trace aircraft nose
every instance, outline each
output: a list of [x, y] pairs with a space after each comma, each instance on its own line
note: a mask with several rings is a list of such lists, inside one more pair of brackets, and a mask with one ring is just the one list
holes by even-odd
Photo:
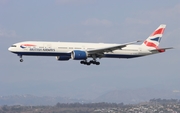
[[10, 51], [12, 51], [12, 48], [10, 47], [7, 49]]

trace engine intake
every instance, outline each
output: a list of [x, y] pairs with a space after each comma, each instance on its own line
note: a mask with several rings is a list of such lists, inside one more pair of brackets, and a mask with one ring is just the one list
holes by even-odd
[[72, 50], [71, 57], [73, 60], [83, 60], [87, 59], [88, 54], [87, 53], [86, 51], [78, 50], [74, 50], [73, 52]]
[[56, 59], [59, 61], [66, 61], [70, 59], [72, 57], [68, 56], [56, 56]]

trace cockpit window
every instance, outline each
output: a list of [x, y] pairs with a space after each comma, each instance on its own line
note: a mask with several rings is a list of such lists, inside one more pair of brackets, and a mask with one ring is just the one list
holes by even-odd
[[12, 45], [11, 47], [16, 47], [16, 45]]

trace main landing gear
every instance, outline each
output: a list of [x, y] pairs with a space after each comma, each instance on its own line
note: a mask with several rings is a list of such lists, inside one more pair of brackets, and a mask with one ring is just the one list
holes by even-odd
[[20, 62], [23, 62], [22, 55], [18, 55], [20, 58]]
[[100, 62], [96, 61], [97, 58], [96, 55], [94, 55], [90, 56], [94, 59], [92, 61], [91, 59], [88, 63], [87, 59], [84, 60], [79, 62], [82, 64], [87, 65], [95, 64], [96, 65], [100, 65]]
[[95, 60], [90, 60], [89, 62], [86, 60], [82, 61], [80, 61], [81, 64], [88, 65], [95, 64], [96, 65], [100, 65], [100, 62], [98, 62]]

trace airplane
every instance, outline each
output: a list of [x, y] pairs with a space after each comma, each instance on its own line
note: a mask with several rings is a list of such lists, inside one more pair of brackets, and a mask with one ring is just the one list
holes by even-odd
[[[172, 49], [172, 47], [164, 48], [159, 48], [159, 45], [164, 31], [166, 26], [165, 24], [161, 24], [141, 45], [134, 44], [140, 42], [139, 40], [137, 41], [122, 44], [118, 44], [98, 43], [88, 43], [68, 42], [55, 42], [35, 41], [28, 41], [16, 43], [12, 45], [12, 46], [8, 48], [9, 51], [16, 54], [20, 57], [20, 62], [23, 62], [22, 56], [55, 56], [58, 61], [67, 61], [71, 59], [76, 60], [80, 60], [81, 65], [82, 64], [89, 65], [93, 64], [98, 65], [101, 63], [97, 61], [97, 58], [101, 59], [102, 58], [128, 58], [126, 59], [140, 57], [150, 55], [164, 52], [168, 49]], [[92, 58], [92, 60], [88, 61], [88, 58]]]

